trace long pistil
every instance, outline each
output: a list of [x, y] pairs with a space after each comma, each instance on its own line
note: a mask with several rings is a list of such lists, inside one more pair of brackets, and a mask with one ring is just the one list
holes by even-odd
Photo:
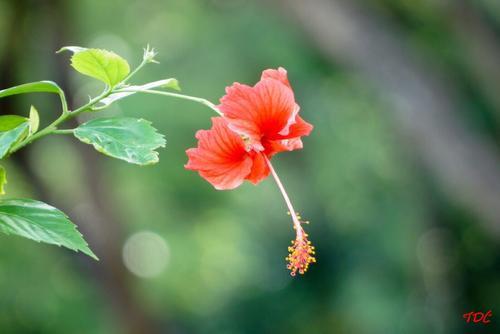
[[275, 181], [278, 186], [287, 206], [293, 222], [296, 233], [296, 239], [291, 241], [291, 246], [288, 247], [289, 255], [285, 258], [288, 262], [287, 268], [291, 271], [291, 275], [295, 276], [297, 272], [300, 274], [304, 274], [308, 269], [309, 265], [316, 262], [314, 247], [308, 239], [308, 235], [304, 230], [302, 226], [302, 222], [300, 217], [294, 209], [287, 193], [280, 179], [268, 158], [264, 157], [268, 166]]

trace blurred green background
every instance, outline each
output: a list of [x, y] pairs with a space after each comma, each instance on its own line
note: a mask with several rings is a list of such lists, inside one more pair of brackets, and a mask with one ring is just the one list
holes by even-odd
[[[286, 67], [304, 118], [316, 126], [311, 136], [304, 140], [304, 150], [276, 156], [275, 165], [301, 215], [312, 223], [307, 227], [319, 260], [305, 276], [291, 278], [283, 260], [293, 232], [283, 201], [271, 178], [256, 187], [246, 184], [235, 191], [217, 192], [194, 172], [184, 170], [186, 149], [195, 145], [194, 131], [210, 127], [211, 110], [189, 102], [153, 96], [134, 96], [114, 105], [102, 115], [127, 115], [148, 118], [167, 138], [167, 147], [160, 152], [160, 164], [141, 168], [108, 158], [70, 137], [54, 136], [41, 140], [5, 162], [8, 173], [7, 197], [36, 197], [66, 211], [79, 226], [101, 261], [96, 263], [79, 254], [15, 237], [0, 236], [0, 333], [358, 333], [499, 333], [500, 289], [499, 229], [500, 219], [500, 83], [500, 4], [493, 0], [462, 1], [336, 0], [291, 1], [209, 0], [99, 1], [0, 0], [0, 88], [43, 79], [58, 81], [67, 91], [75, 108], [102, 87], [70, 70], [68, 56], [53, 53], [63, 45], [76, 45], [111, 49], [137, 65], [142, 58], [142, 49], [148, 43], [158, 50], [160, 65], [149, 65], [133, 81], [140, 83], [171, 77], [179, 78], [184, 93], [217, 101], [233, 81], [255, 84], [264, 68]], [[57, 97], [37, 94], [0, 100], [0, 113], [27, 115], [31, 103], [37, 106], [45, 125], [59, 113]], [[493, 311], [491, 324], [467, 324], [461, 316], [468, 311]]]

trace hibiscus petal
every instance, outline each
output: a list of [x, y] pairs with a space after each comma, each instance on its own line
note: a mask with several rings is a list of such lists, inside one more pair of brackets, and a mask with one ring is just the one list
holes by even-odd
[[256, 152], [253, 158], [253, 165], [250, 173], [246, 178], [246, 180], [248, 180], [254, 184], [257, 184], [267, 177], [270, 173], [270, 170], [263, 154], [259, 152]]
[[303, 136], [308, 136], [314, 127], [309, 123], [305, 121], [299, 116], [297, 114], [295, 121], [295, 123], [291, 125], [289, 133], [286, 136], [280, 135], [277, 136], [272, 139], [265, 140], [263, 144], [265, 148], [265, 155], [271, 156], [277, 153], [285, 151], [291, 151], [299, 149], [302, 149], [303, 145], [301, 138]]
[[308, 136], [314, 128], [313, 125], [307, 122], [298, 115], [297, 115], [295, 119], [295, 123], [293, 123], [290, 127], [289, 133], [286, 135], [279, 136], [278, 138], [285, 139], [289, 139], [297, 137], [306, 136]]
[[252, 159], [245, 148], [245, 144], [241, 137], [229, 129], [227, 125], [227, 121], [220, 117], [212, 118], [213, 127], [209, 130], [201, 130], [196, 133], [196, 137], [198, 140], [198, 147], [189, 149], [186, 152], [189, 158], [188, 162], [185, 166], [186, 169], [198, 171], [200, 175], [210, 183], [217, 189], [221, 190], [228, 189], [233, 189], [239, 186], [250, 173], [252, 169]]
[[266, 79], [273, 79], [277, 80], [281, 82], [290, 88], [291, 88], [287, 75], [287, 71], [282, 67], [280, 67], [276, 70], [277, 69], [268, 69], [263, 71], [261, 76], [261, 80]]
[[265, 149], [264, 153], [269, 157], [271, 157], [277, 153], [286, 151], [290, 151], [303, 148], [302, 142], [300, 138], [296, 138], [292, 139], [278, 140], [266, 141], [264, 144]]
[[[268, 69], [263, 71], [261, 76], [261, 80], [268, 79], [273, 79], [279, 81], [291, 89], [292, 88], [289, 81], [287, 76], [287, 72], [282, 66], [277, 69]], [[295, 122], [295, 116], [299, 113], [300, 108], [296, 103], [294, 111], [290, 118], [288, 120], [287, 125], [278, 133], [282, 135], [287, 135], [289, 131], [289, 127]]]
[[264, 137], [273, 137], [280, 133], [284, 135], [288, 134], [291, 124], [295, 118], [298, 109], [294, 99], [294, 95], [292, 90], [281, 82], [275, 79], [266, 78], [260, 81], [253, 87], [236, 83], [226, 89], [226, 94], [221, 100], [219, 108], [229, 122], [229, 127], [234, 131], [249, 137], [251, 143], [256, 150], [263, 150], [261, 139]]

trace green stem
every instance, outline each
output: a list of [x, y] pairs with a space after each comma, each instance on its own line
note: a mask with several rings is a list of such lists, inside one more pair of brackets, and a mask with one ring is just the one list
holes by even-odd
[[181, 99], [193, 101], [204, 105], [210, 108], [218, 114], [218, 115], [223, 116], [223, 115], [213, 103], [205, 99], [191, 96], [177, 93], [161, 91], [151, 90], [137, 90], [124, 88], [124, 89], [117, 90], [116, 92], [121, 92], [142, 93], [160, 95], [178, 98]]
[[[106, 87], [102, 94], [92, 99], [86, 104], [73, 111], [69, 111], [66, 99], [64, 92], [60, 92], [59, 94], [62, 106], [62, 114], [53, 122], [43, 129], [22, 141], [10, 149], [9, 155], [38, 139], [53, 133], [60, 134], [65, 134], [72, 133], [72, 130], [58, 130], [56, 126], [70, 119], [75, 117], [81, 113], [87, 111], [103, 99], [111, 94], [120, 91], [118, 90], [114, 90], [109, 87]], [[120, 86], [124, 84], [149, 62], [145, 57], [142, 61], [120, 84]]]
[[[69, 111], [64, 93], [59, 94], [63, 110], [62, 114], [53, 122], [43, 129], [22, 141], [16, 145], [10, 150], [9, 155], [15, 152], [36, 140], [53, 133], [58, 134], [73, 134], [73, 129], [62, 130], [56, 129], [60, 124], [74, 117], [83, 112], [87, 111], [103, 99], [113, 93], [129, 92], [130, 93], [143, 93], [167, 96], [196, 102], [204, 105], [215, 111], [218, 115], [223, 116], [223, 115], [213, 103], [205, 99], [177, 93], [152, 90], [137, 90], [124, 88], [120, 89], [112, 89], [107, 87], [103, 93], [92, 99], [86, 104], [73, 111]], [[118, 87], [122, 86], [150, 61], [144, 57], [142, 61], [118, 86]]]
[[63, 91], [61, 90], [59, 93], [59, 95], [62, 107], [62, 114], [66, 114], [69, 113], [68, 107], [65, 95]]
[[73, 133], [75, 129], [57, 129], [53, 131], [52, 130], [52, 134], [73, 134]]
[[98, 102], [112, 93], [111, 89], [107, 88], [103, 93], [96, 97], [92, 99], [86, 104], [73, 111], [68, 111], [59, 116], [56, 120], [43, 129], [22, 141], [16, 145], [10, 150], [9, 154], [13, 153], [36, 140], [57, 131], [57, 126], [63, 122], [75, 117], [79, 114], [90, 109], [94, 105], [98, 103]]
[[140, 70], [148, 63], [147, 59], [143, 59], [141, 63], [131, 72], [129, 74], [126, 78], [122, 80], [121, 84], [124, 84], [131, 78]]

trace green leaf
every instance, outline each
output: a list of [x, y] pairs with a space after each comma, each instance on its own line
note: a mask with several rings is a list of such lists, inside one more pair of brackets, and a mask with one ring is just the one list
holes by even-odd
[[65, 247], [75, 251], [80, 251], [89, 256], [97, 260], [96, 256], [89, 248], [82, 236], [78, 231], [76, 227], [63, 212], [49, 205], [42, 202], [29, 199], [11, 199], [7, 200], [0, 200], [0, 231], [7, 234], [13, 234], [33, 240]]
[[6, 115], [4, 116], [0, 116], [0, 132], [3, 132], [11, 130], [15, 128], [28, 120], [27, 118], [16, 115]]
[[5, 193], [4, 187], [7, 182], [6, 173], [6, 171], [4, 167], [0, 165], [0, 195], [4, 195]]
[[131, 70], [127, 61], [113, 52], [101, 49], [88, 49], [77, 47], [63, 47], [60, 51], [68, 50], [74, 52], [74, 53], [71, 59], [71, 65], [76, 71], [104, 82], [110, 87], [114, 87], [124, 79], [125, 79]]
[[55, 93], [60, 95], [64, 95], [62, 89], [55, 83], [51, 81], [39, 81], [37, 82], [28, 83], [13, 87], [2, 90], [0, 90], [0, 98], [1, 98], [13, 95], [38, 92]]
[[39, 121], [39, 116], [38, 112], [34, 106], [31, 106], [29, 116], [29, 130], [30, 134], [36, 133], [34, 132], [38, 131], [40, 119]]
[[139, 119], [127, 117], [114, 117], [112, 118], [104, 118], [94, 119], [81, 125], [74, 130], [74, 135], [84, 143], [91, 144], [100, 152], [112, 157], [136, 164], [141, 165], [153, 164], [158, 162], [158, 153], [154, 150], [160, 147], [164, 147], [166, 142], [163, 135], [156, 132], [156, 129], [151, 126], [151, 123], [143, 119]]
[[112, 104], [112, 103], [141, 91], [153, 89], [158, 88], [168, 88], [178, 90], [180, 90], [179, 84], [177, 79], [173, 78], [168, 78], [170, 79], [165, 79], [152, 82], [142, 85], [131, 86], [125, 87], [128, 92], [120, 92], [114, 93], [103, 99], [99, 102], [100, 104], [96, 109], [100, 110], [101, 109], [107, 107]]
[[6, 156], [12, 146], [20, 140], [27, 134], [29, 126], [28, 122], [24, 122], [15, 128], [11, 130], [3, 132], [0, 132], [0, 159]]

